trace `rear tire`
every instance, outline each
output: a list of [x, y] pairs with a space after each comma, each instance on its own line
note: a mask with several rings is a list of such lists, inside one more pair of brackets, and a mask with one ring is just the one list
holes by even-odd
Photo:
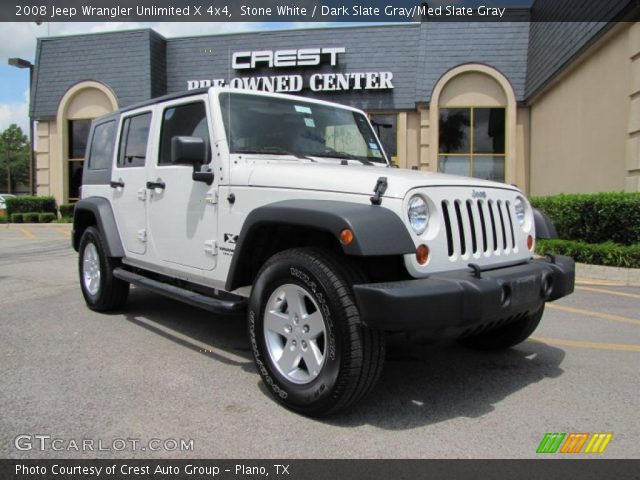
[[544, 303], [539, 310], [519, 320], [499, 328], [482, 333], [478, 335], [458, 339], [458, 342], [463, 346], [479, 350], [491, 351], [507, 349], [516, 345], [524, 341], [535, 331], [541, 320], [544, 310]]
[[87, 306], [94, 311], [105, 312], [117, 309], [123, 306], [127, 300], [129, 289], [129, 283], [118, 279], [113, 276], [113, 271], [120, 263], [119, 259], [107, 257], [101, 235], [97, 228], [90, 226], [83, 232], [79, 246], [79, 273], [81, 289]]
[[277, 401], [290, 409], [308, 416], [319, 417], [333, 414], [356, 403], [371, 390], [379, 378], [384, 360], [385, 348], [383, 333], [366, 327], [361, 321], [352, 290], [352, 284], [364, 281], [361, 273], [348, 262], [327, 250], [311, 248], [297, 248], [278, 253], [269, 259], [261, 269], [254, 283], [248, 309], [248, 327], [251, 346], [257, 368], [269, 391]]

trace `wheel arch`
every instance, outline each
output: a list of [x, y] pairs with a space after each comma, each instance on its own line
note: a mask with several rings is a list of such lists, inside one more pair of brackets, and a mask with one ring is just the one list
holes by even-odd
[[72, 245], [75, 250], [78, 251], [82, 235], [86, 228], [93, 225], [97, 227], [104, 241], [104, 246], [108, 257], [124, 257], [124, 251], [111, 205], [109, 201], [103, 197], [88, 197], [77, 202], [74, 211], [72, 238]]
[[[399, 256], [415, 252], [415, 245], [402, 220], [391, 210], [377, 206], [326, 200], [286, 200], [257, 208], [248, 215], [241, 230], [231, 263], [225, 287], [228, 292], [245, 285], [250, 285], [261, 264], [271, 255], [288, 248], [300, 246], [322, 246], [347, 255], [357, 257], [380, 257]], [[354, 233], [354, 240], [346, 246], [339, 241], [340, 233], [346, 227]], [[256, 246], [268, 242], [276, 245], [260, 255]], [[287, 232], [291, 233], [289, 238], [281, 237]]]
[[557, 239], [558, 237], [557, 232], [553, 223], [549, 217], [545, 213], [538, 209], [534, 208], [533, 209], [534, 222], [536, 237], [540, 239]]

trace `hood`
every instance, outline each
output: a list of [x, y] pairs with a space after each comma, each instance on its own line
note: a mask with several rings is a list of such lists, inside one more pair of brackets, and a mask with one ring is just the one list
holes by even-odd
[[295, 188], [303, 190], [315, 190], [354, 194], [371, 195], [379, 177], [386, 177], [388, 184], [384, 197], [391, 198], [403, 198], [409, 190], [420, 187], [461, 186], [516, 190], [510, 185], [467, 177], [420, 171], [373, 166], [347, 165], [319, 163], [306, 163], [283, 161], [263, 161], [253, 163], [248, 179], [248, 185], [253, 186], [279, 188]]

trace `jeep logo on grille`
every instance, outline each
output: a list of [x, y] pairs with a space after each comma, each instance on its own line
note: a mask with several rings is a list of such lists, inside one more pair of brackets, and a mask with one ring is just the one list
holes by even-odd
[[487, 193], [484, 191], [472, 190], [472, 198], [477, 198], [486, 199], [487, 197]]

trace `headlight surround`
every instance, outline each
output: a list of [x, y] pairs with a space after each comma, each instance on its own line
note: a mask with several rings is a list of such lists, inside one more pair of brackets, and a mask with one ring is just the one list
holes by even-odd
[[523, 197], [517, 196], [514, 202], [514, 209], [516, 218], [520, 226], [524, 227], [526, 219], [526, 203]]
[[426, 231], [429, 220], [429, 211], [427, 203], [423, 197], [419, 195], [415, 195], [410, 198], [408, 205], [407, 212], [409, 223], [416, 235], [421, 235]]

